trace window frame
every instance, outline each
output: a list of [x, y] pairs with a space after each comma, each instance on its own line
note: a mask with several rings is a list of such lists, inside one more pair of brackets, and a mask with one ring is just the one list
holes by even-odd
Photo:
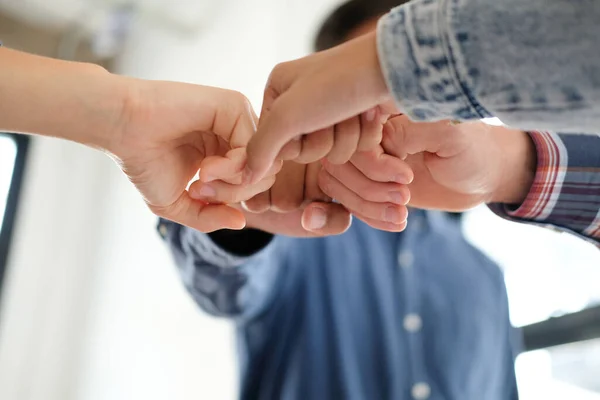
[[1, 300], [2, 289], [6, 272], [8, 259], [13, 236], [16, 216], [20, 198], [30, 141], [30, 138], [26, 135], [22, 135], [0, 132], [0, 135], [11, 138], [15, 142], [16, 148], [16, 152], [9, 190], [8, 192], [2, 225], [0, 227], [0, 298]]
[[580, 311], [563, 315], [559, 317], [555, 317], [533, 324], [522, 327], [524, 346], [524, 351], [529, 351], [543, 349], [568, 344], [600, 338], [600, 305], [586, 308]]

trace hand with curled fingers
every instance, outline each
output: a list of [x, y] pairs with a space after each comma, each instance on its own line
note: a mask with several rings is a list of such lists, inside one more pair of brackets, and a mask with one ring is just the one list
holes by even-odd
[[302, 217], [302, 227], [307, 231], [316, 232], [321, 231], [331, 235], [330, 224], [339, 227], [334, 213], [341, 209], [353, 215], [374, 228], [394, 232], [405, 230], [408, 211], [406, 205], [411, 198], [406, 184], [412, 180], [412, 173], [405, 163], [398, 159], [375, 150], [364, 152], [357, 152], [348, 163], [340, 165], [332, 164], [326, 160], [305, 165], [285, 161], [282, 171], [278, 175], [275, 183], [270, 190], [244, 202], [245, 209], [254, 213], [262, 213], [266, 212], [279, 214], [281, 218], [286, 218], [288, 214], [304, 210]]
[[[244, 214], [248, 227], [276, 234], [299, 237], [311, 237], [335, 235], [345, 232], [351, 224], [351, 214], [341, 205], [330, 202], [330, 199], [317, 189], [315, 173], [306, 174], [307, 168], [319, 172], [313, 167], [319, 167], [318, 163], [307, 165], [285, 162], [281, 171], [277, 176], [273, 188], [270, 177], [256, 184], [236, 185], [242, 181], [243, 163], [235, 164], [231, 158], [227, 159], [214, 157], [203, 161], [200, 180], [196, 181], [190, 188], [204, 201], [210, 203], [225, 203], [232, 204]], [[310, 175], [314, 181], [307, 186], [304, 179]], [[304, 201], [305, 190], [312, 201]], [[249, 201], [243, 201], [255, 194]]]
[[[276, 158], [293, 159], [299, 162], [310, 163], [328, 156], [331, 162], [345, 163], [356, 150], [367, 150], [380, 143], [380, 138], [363, 137], [359, 122], [363, 120], [368, 122], [375, 119], [375, 110], [392, 105], [393, 113], [397, 112], [382, 74], [377, 53], [376, 36], [373, 32], [332, 49], [310, 55], [301, 59], [280, 64], [273, 69], [264, 93], [263, 108], [257, 132], [248, 144], [248, 156], [247, 175], [252, 183], [262, 178]], [[352, 135], [339, 134], [336, 127], [356, 133]]]
[[[303, 237], [326, 236], [340, 234], [346, 231], [350, 225], [350, 216], [354, 215], [376, 229], [398, 232], [406, 228], [407, 207], [410, 195], [406, 185], [398, 182], [410, 182], [413, 174], [401, 160], [372, 150], [355, 154], [348, 163], [337, 165], [327, 161], [304, 164], [286, 161], [271, 188], [240, 204], [239, 208], [243, 210], [248, 222], [247, 226], [276, 234]], [[204, 201], [211, 202], [231, 201], [228, 194], [219, 181], [210, 192], [212, 196]], [[228, 180], [215, 165], [209, 160], [202, 169]], [[198, 189], [205, 185], [215, 185], [215, 180], [205, 184], [197, 181]], [[331, 202], [334, 197], [338, 203]]]
[[[258, 193], [249, 200], [231, 197], [231, 183], [244, 183], [243, 156], [235, 162], [231, 159], [215, 158], [206, 159], [202, 164], [200, 180], [193, 185], [194, 191], [205, 196], [203, 201], [231, 203], [242, 203], [248, 226], [275, 233], [297, 236], [322, 236], [342, 233], [349, 227], [350, 213], [374, 228], [390, 231], [401, 231], [406, 227], [407, 211], [410, 194], [407, 185], [414, 179], [409, 165], [397, 157], [386, 154], [380, 144], [384, 127], [390, 116], [377, 107], [367, 119], [365, 115], [346, 121], [323, 133], [322, 137], [340, 135], [351, 138], [352, 146], [339, 148], [328, 153], [326, 159], [304, 164], [309, 159], [303, 159], [301, 153], [289, 145], [283, 152], [295, 161], [285, 161], [281, 171], [277, 172], [278, 163], [271, 167], [270, 173], [277, 173], [274, 183], [269, 177], [258, 183], [247, 186], [243, 197]], [[367, 138], [361, 149], [360, 138]]]
[[[158, 216], [204, 232], [227, 228], [232, 229], [242, 229], [246, 223], [244, 216], [239, 210], [226, 204], [213, 204], [202, 201], [203, 196], [198, 194], [196, 185], [188, 186], [203, 162], [214, 158], [228, 160], [234, 164], [245, 163], [245, 147], [256, 130], [257, 119], [248, 100], [240, 93], [224, 89], [173, 82], [145, 81], [124, 78], [128, 84], [128, 96], [127, 106], [120, 114], [122, 121], [118, 125], [116, 139], [106, 149], [142, 195], [150, 210]], [[256, 193], [243, 185], [222, 186], [233, 200], [246, 199], [261, 191], [268, 190], [281, 163], [274, 163], [265, 176], [255, 187]]]
[[414, 123], [405, 116], [398, 116], [389, 120], [384, 129], [383, 146], [387, 153], [406, 160], [414, 172], [414, 180], [409, 186], [411, 197], [410, 205], [421, 208], [451, 211], [463, 211], [484, 203], [492, 203], [521, 204], [530, 190], [534, 178], [536, 163], [535, 147], [531, 138], [526, 132], [501, 126], [493, 126], [480, 122], [470, 122], [458, 124], [447, 121], [428, 123]]

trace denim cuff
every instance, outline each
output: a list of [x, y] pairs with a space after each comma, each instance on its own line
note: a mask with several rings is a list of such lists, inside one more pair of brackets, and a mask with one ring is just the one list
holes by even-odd
[[441, 0], [414, 0], [409, 3], [396, 8], [380, 19], [378, 26], [378, 53], [381, 66], [388, 88], [393, 95], [400, 111], [416, 121], [433, 121], [445, 119], [468, 120], [485, 118], [493, 116], [479, 104], [469, 90], [468, 74], [462, 74], [457, 65], [452, 49], [452, 41], [468, 40], [464, 34], [451, 35], [449, 20], [451, 13], [452, 3]]

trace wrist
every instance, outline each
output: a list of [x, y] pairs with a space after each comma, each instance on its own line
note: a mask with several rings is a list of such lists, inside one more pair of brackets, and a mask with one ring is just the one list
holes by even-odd
[[378, 45], [377, 32], [375, 31], [364, 36], [367, 57], [364, 58], [367, 63], [366, 68], [369, 73], [370, 78], [365, 85], [375, 92], [373, 94], [377, 100], [377, 104], [391, 103], [392, 97], [385, 78], [383, 66], [378, 49]]
[[57, 137], [103, 148], [108, 146], [113, 127], [118, 121], [124, 98], [121, 81], [102, 67], [91, 64], [72, 62], [37, 56], [0, 47], [0, 58], [2, 62], [0, 73], [0, 130]]
[[76, 119], [71, 129], [63, 134], [65, 138], [92, 147], [111, 152], [120, 140], [127, 114], [126, 110], [131, 98], [129, 85], [132, 79], [112, 74], [100, 66], [89, 64], [79, 64], [76, 78], [80, 83], [85, 84], [85, 89], [74, 94], [74, 98], [80, 102], [79, 112], [75, 113]]
[[531, 189], [535, 176], [537, 164], [537, 157], [535, 145], [532, 139], [526, 132], [514, 130], [508, 130], [502, 127], [498, 127], [501, 150], [505, 157], [501, 167], [503, 171], [501, 175], [500, 181], [491, 197], [491, 203], [520, 204], [525, 200]]

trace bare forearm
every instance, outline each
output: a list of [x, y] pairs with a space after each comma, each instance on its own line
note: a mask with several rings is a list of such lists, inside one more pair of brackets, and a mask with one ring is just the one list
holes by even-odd
[[36, 134], [63, 138], [96, 147], [108, 148], [122, 113], [125, 96], [125, 89], [121, 82], [125, 79], [112, 75], [97, 65], [69, 62], [41, 57], [19, 52], [5, 48], [0, 48], [0, 130], [14, 132]]

